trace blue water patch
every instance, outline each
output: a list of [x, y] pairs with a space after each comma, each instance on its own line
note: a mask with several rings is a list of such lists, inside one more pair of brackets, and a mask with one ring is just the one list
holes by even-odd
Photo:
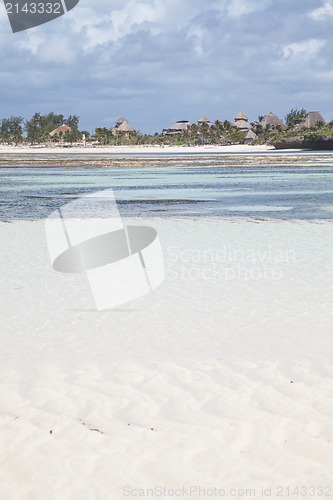
[[228, 208], [226, 209], [228, 210], [238, 212], [240, 211], [244, 213], [257, 212], [282, 212], [290, 210], [294, 209], [293, 208], [292, 206], [290, 207], [277, 206], [277, 205], [273, 206], [261, 205], [249, 206], [239, 205], [241, 206], [236, 206]]
[[82, 195], [110, 188], [114, 190], [121, 216], [246, 216], [285, 219], [331, 219], [333, 200], [333, 166], [309, 167], [304, 161], [306, 168], [283, 166], [242, 167], [239, 156], [240, 167], [196, 166], [194, 157], [192, 165], [187, 166], [139, 167], [114, 167], [96, 168], [66, 167], [64, 162], [64, 167], [26, 167], [16, 168], [4, 167], [0, 169], [0, 220], [31, 219], [38, 219], [46, 217], [56, 208]]

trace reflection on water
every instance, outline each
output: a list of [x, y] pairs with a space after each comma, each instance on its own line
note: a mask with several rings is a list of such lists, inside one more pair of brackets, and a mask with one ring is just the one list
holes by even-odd
[[81, 195], [109, 188], [114, 189], [121, 215], [126, 216], [229, 216], [246, 216], [287, 219], [330, 219], [332, 215], [333, 199], [333, 166], [310, 167], [304, 162], [307, 168], [291, 167], [261, 166], [257, 169], [252, 167], [242, 167], [242, 157], [235, 158], [239, 161], [239, 167], [196, 166], [196, 158], [193, 156], [190, 166], [128, 167], [89, 168], [71, 167], [40, 168], [26, 167], [12, 169], [5, 167], [0, 169], [0, 200], [1, 220], [26, 219], [37, 219], [46, 217], [57, 207]]

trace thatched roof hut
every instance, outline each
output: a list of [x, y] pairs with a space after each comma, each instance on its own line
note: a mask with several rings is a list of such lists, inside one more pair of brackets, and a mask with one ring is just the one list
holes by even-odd
[[240, 130], [246, 130], [250, 128], [250, 126], [248, 122], [249, 118], [246, 116], [244, 112], [240, 111], [236, 117], [235, 118], [235, 126]]
[[235, 126], [240, 130], [246, 130], [250, 128], [248, 121], [244, 120], [236, 120], [235, 122]]
[[71, 127], [70, 127], [66, 125], [62, 125], [58, 127], [49, 133], [50, 137], [58, 136], [62, 135], [64, 136], [68, 130], [69, 132], [72, 130]]
[[259, 137], [257, 136], [250, 128], [244, 138], [244, 143], [247, 144], [251, 143]]
[[127, 121], [124, 117], [120, 117], [116, 122], [116, 126], [117, 124], [118, 126], [122, 124], [123, 122]]
[[316, 111], [314, 112], [309, 112], [305, 119], [305, 121], [301, 124], [304, 126], [308, 128], [314, 127], [316, 124], [316, 123], [320, 122], [324, 124], [325, 126], [326, 122], [325, 120], [322, 116], [320, 112]]
[[279, 126], [286, 127], [286, 126], [279, 118], [279, 117], [271, 112], [267, 113], [264, 118], [260, 121], [260, 125], [264, 128], [267, 126]]
[[127, 120], [124, 120], [117, 128], [118, 131], [127, 132], [134, 132], [134, 130], [129, 124]]
[[125, 118], [121, 117], [116, 121], [116, 125], [111, 129], [114, 135], [115, 134], [119, 132], [122, 132], [126, 134], [128, 134], [135, 131], [129, 124], [127, 120]]
[[177, 121], [173, 126], [167, 129], [166, 133], [169, 134], [174, 134], [183, 132], [188, 129], [189, 125], [190, 127], [190, 122], [186, 120], [180, 120], [182, 121]]
[[235, 118], [235, 120], [244, 120], [248, 121], [250, 119], [245, 115], [246, 114], [242, 111], [241, 110]]
[[211, 121], [204, 115], [198, 120], [198, 124], [199, 126], [205, 124], [203, 123], [207, 123], [210, 127], [211, 124]]
[[271, 126], [284, 126], [283, 122], [282, 122], [278, 116], [274, 114], [270, 111], [270, 112], [266, 114], [262, 120], [261, 119], [260, 124], [262, 127]]

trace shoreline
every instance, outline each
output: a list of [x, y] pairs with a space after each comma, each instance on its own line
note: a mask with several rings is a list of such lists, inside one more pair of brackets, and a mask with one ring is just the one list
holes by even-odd
[[260, 145], [256, 146], [246, 145], [215, 146], [205, 146], [117, 146], [99, 146], [95, 147], [91, 146], [54, 147], [34, 146], [0, 146], [0, 154], [67, 154], [112, 154], [116, 155], [149, 154], [195, 154], [195, 153], [202, 154], [250, 153], [260, 153], [270, 151], [278, 151], [272, 146]]
[[[124, 167], [175, 167], [179, 168], [194, 165], [202, 167], [250, 167], [255, 169], [266, 168], [272, 166], [281, 168], [286, 167], [313, 168], [314, 164], [318, 168], [324, 167], [332, 162], [332, 155], [328, 152], [320, 152], [304, 150], [286, 150], [280, 151], [268, 146], [236, 145], [238, 146], [169, 147], [141, 146], [130, 146], [112, 147], [104, 146], [92, 148], [88, 147], [58, 148], [0, 146], [0, 168], [50, 168], [87, 167], [91, 168]], [[322, 160], [327, 157], [327, 163]]]

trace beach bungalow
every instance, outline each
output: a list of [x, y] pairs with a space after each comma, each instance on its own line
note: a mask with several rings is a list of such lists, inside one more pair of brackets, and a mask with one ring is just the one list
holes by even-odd
[[251, 144], [254, 140], [258, 139], [258, 137], [250, 128], [244, 138], [244, 144]]
[[313, 127], [319, 122], [323, 124], [324, 126], [327, 123], [319, 111], [314, 111], [316, 112], [309, 112], [304, 121], [302, 124], [304, 126], [308, 128], [312, 128]]
[[180, 120], [182, 121], [177, 121], [174, 125], [166, 130], [165, 134], [167, 135], [171, 135], [181, 133], [188, 129], [190, 125], [190, 122], [186, 120]]
[[210, 128], [211, 124], [211, 122], [204, 114], [198, 121], [198, 126], [200, 126], [204, 124], [208, 124]]
[[269, 113], [265, 115], [263, 119], [260, 121], [260, 125], [264, 128], [267, 126], [271, 127], [276, 126], [280, 126], [284, 128], [287, 126], [279, 119], [279, 117], [271, 112], [269, 112]]
[[122, 123], [127, 121], [124, 117], [120, 117], [115, 123], [116, 123], [116, 127], [119, 127]]
[[127, 120], [125, 118], [121, 117], [116, 122], [116, 124], [111, 130], [114, 135], [117, 135], [118, 132], [120, 132], [124, 133], [125, 136], [129, 136], [129, 133], [135, 131], [129, 124]]
[[62, 125], [58, 127], [49, 133], [50, 137], [53, 138], [56, 136], [65, 136], [65, 135], [67, 131], [71, 132], [72, 128], [66, 125]]
[[236, 117], [235, 118], [235, 126], [240, 130], [246, 130], [250, 129], [249, 120], [249, 119], [245, 114], [244, 112], [240, 111]]

